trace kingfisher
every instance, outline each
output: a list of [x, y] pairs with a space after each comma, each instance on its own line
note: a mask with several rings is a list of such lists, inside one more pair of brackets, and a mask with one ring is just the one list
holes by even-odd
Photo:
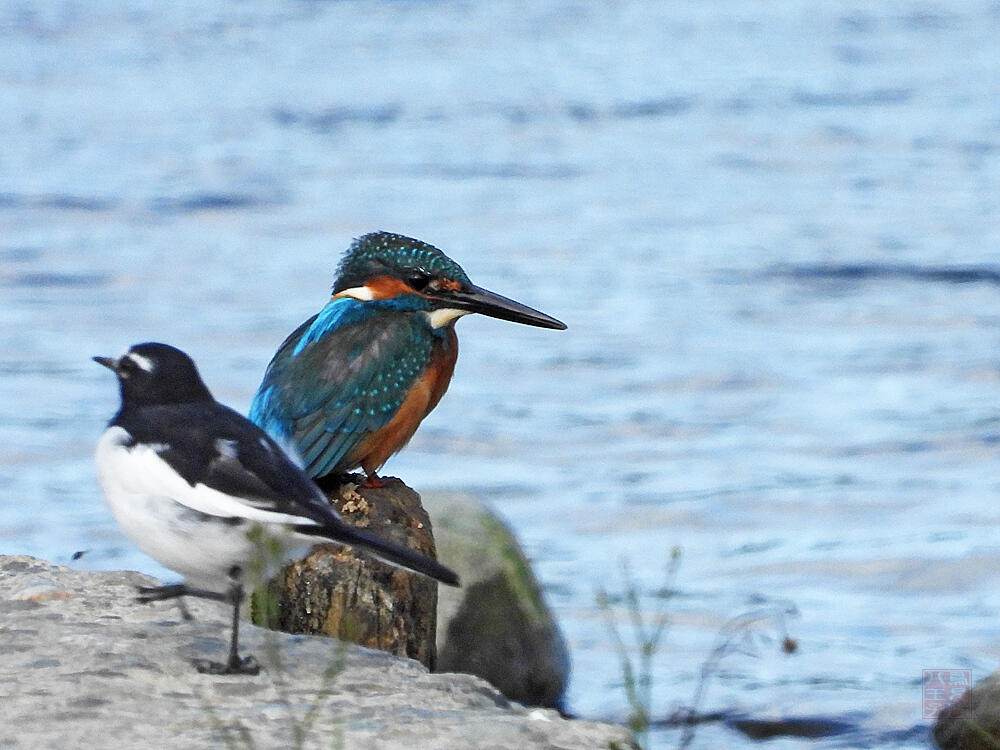
[[306, 473], [321, 483], [338, 481], [343, 474], [360, 467], [366, 475], [365, 487], [382, 487], [377, 473], [385, 462], [408, 443], [419, 425], [440, 401], [452, 378], [458, 352], [455, 321], [471, 312], [543, 328], [563, 330], [566, 324], [539, 311], [473, 284], [461, 266], [431, 244], [397, 234], [376, 231], [354, 240], [339, 266], [329, 302], [285, 339], [270, 362], [249, 411], [249, 418], [281, 443], [291, 446], [299, 455]]

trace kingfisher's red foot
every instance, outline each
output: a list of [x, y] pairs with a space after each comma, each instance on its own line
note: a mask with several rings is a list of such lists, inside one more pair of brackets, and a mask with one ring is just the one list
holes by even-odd
[[376, 474], [372, 474], [367, 476], [366, 481], [360, 487], [367, 488], [372, 488], [377, 489], [386, 487], [381, 480]]

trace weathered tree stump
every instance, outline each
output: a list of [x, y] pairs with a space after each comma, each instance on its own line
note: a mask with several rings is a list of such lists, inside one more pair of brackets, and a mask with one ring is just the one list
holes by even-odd
[[[289, 563], [254, 599], [253, 619], [259, 624], [290, 633], [323, 634], [420, 661], [430, 669], [435, 668], [437, 585], [433, 580], [388, 564], [342, 544], [326, 543], [315, 546], [305, 559]], [[372, 489], [350, 484], [327, 490], [328, 499], [344, 520], [430, 557], [437, 557], [429, 517], [421, 505], [420, 496], [397, 478], [383, 478], [384, 488]], [[356, 475], [357, 484], [364, 480]]]

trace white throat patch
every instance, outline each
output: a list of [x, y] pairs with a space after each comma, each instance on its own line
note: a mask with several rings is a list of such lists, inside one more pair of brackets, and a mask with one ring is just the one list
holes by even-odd
[[469, 313], [471, 311], [452, 308], [442, 308], [424, 312], [430, 324], [434, 328], [440, 328], [446, 325], [452, 321]]

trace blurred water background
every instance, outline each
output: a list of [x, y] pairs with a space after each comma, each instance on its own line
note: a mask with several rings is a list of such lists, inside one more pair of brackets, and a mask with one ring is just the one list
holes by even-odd
[[[661, 718], [690, 697], [717, 630], [732, 615], [785, 599], [799, 606], [797, 655], [728, 656], [702, 708], [756, 717], [811, 716], [842, 723], [843, 732], [820, 740], [778, 739], [767, 747], [927, 747], [927, 720], [921, 717], [921, 669], [970, 669], [975, 680], [998, 666], [1000, 483], [1000, 3], [888, 1], [536, 2], [2, 2], [0, 10], [0, 553], [27, 553], [84, 568], [132, 568], [171, 577], [123, 539], [100, 498], [90, 455], [118, 400], [114, 383], [90, 358], [145, 340], [164, 340], [192, 353], [219, 399], [245, 411], [270, 356], [287, 333], [325, 303], [339, 256], [353, 237], [377, 228], [412, 235], [445, 249], [481, 284], [567, 321], [563, 334], [474, 317], [458, 323], [462, 351], [452, 389], [406, 450], [385, 467], [423, 492], [450, 488], [473, 492], [493, 503], [524, 542], [571, 646], [574, 670], [566, 708], [582, 717], [624, 718], [619, 665], [593, 597], [598, 586], [621, 589], [620, 560], [627, 558], [647, 609], [654, 612], [672, 546], [684, 548], [671, 626], [655, 664], [654, 713]], [[696, 748], [753, 745], [722, 721], [700, 728]], [[672, 747], [678, 734], [668, 727], [653, 733], [655, 747]]]

